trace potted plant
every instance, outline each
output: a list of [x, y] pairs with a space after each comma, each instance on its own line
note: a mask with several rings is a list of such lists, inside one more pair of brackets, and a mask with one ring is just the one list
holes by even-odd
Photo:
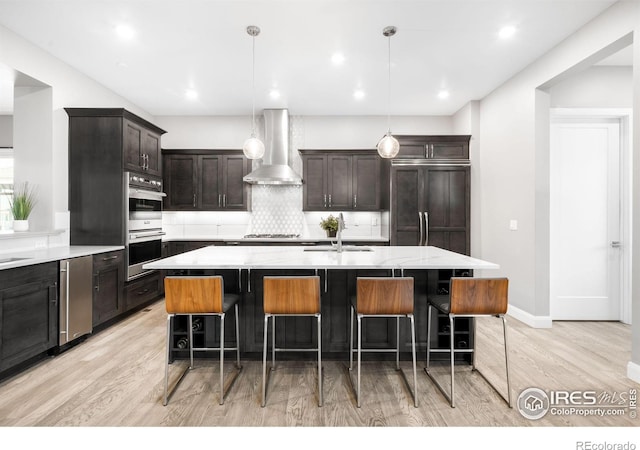
[[328, 237], [335, 237], [338, 229], [338, 219], [332, 215], [329, 215], [326, 219], [322, 219], [320, 223], [321, 228], [326, 231]]
[[29, 226], [28, 223], [28, 218], [32, 211], [36, 203], [36, 194], [35, 189], [29, 186], [28, 182], [25, 182], [14, 187], [13, 194], [9, 199], [10, 208], [14, 221], [13, 227], [14, 231], [27, 231]]

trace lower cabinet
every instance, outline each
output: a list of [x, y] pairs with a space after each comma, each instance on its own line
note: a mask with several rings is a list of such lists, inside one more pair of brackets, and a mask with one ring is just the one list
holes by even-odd
[[124, 251], [121, 250], [112, 252], [94, 255], [93, 260], [94, 293], [93, 298], [93, 326], [95, 327], [115, 317], [124, 312], [123, 290], [124, 286], [125, 271], [124, 264]]
[[125, 311], [129, 311], [147, 302], [157, 298], [161, 295], [161, 291], [163, 282], [163, 278], [159, 272], [156, 272], [142, 277], [125, 284], [124, 293], [124, 299]]
[[44, 353], [57, 345], [58, 331], [58, 261], [0, 271], [0, 372], [7, 370], [31, 358]]

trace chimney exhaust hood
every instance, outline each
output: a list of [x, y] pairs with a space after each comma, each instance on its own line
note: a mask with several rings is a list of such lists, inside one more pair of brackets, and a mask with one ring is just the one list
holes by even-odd
[[265, 121], [265, 153], [262, 159], [262, 165], [244, 177], [244, 181], [251, 184], [270, 185], [301, 185], [302, 181], [301, 176], [296, 173], [289, 165], [289, 117], [287, 109], [265, 109], [263, 113]]

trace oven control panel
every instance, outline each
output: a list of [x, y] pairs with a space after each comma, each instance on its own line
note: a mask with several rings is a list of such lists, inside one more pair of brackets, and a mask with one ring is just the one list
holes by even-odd
[[129, 173], [129, 186], [136, 187], [159, 192], [162, 192], [162, 179], [160, 178], [151, 177], [145, 174]]

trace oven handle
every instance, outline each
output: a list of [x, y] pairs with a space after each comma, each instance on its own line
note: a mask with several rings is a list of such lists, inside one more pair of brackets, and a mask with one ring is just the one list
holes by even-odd
[[130, 188], [129, 193], [129, 197], [134, 198], [146, 199], [151, 200], [160, 200], [164, 197], [166, 197], [166, 193], [162, 192], [158, 192], [149, 190], [134, 188]]
[[162, 235], [166, 235], [166, 232], [159, 232], [153, 231], [155, 232], [141, 233], [133, 233], [129, 235], [129, 242], [141, 242], [161, 239]]

